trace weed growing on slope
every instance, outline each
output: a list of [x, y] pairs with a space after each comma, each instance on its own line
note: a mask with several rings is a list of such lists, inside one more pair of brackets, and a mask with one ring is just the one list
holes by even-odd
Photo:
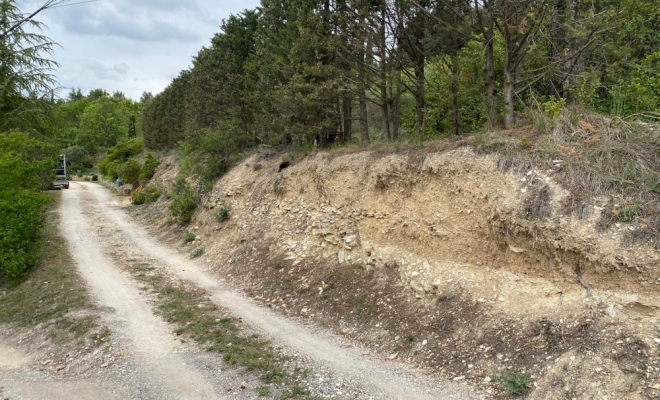
[[192, 251], [189, 256], [192, 260], [193, 259], [197, 258], [203, 255], [205, 251], [205, 249], [203, 246]]
[[223, 222], [229, 219], [231, 210], [231, 205], [227, 203], [223, 203], [218, 209], [216, 213], [216, 220], [219, 222]]
[[189, 243], [194, 241], [196, 237], [195, 236], [194, 234], [188, 231], [186, 231], [183, 236], [183, 238], [184, 242]]
[[501, 389], [505, 391], [509, 396], [514, 398], [526, 396], [531, 390], [532, 384], [532, 379], [528, 375], [520, 374], [508, 374], [497, 377], [497, 382]]

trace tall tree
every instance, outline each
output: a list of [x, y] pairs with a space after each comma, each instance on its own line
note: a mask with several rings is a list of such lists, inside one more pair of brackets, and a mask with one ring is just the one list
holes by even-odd
[[[45, 119], [49, 110], [49, 101], [53, 96], [53, 86], [57, 83], [50, 71], [58, 65], [46, 57], [53, 52], [54, 44], [50, 39], [38, 33], [44, 27], [40, 22], [27, 19], [20, 11], [13, 0], [0, 0], [0, 31], [5, 33], [0, 41], [0, 131], [29, 126], [33, 126], [35, 121]], [[28, 32], [22, 27], [27, 23], [31, 28]]]

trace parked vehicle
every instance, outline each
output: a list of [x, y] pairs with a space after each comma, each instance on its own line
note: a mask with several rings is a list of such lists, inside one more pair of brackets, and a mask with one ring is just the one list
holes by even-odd
[[66, 162], [66, 157], [63, 153], [60, 157], [60, 162], [55, 171], [55, 181], [51, 183], [48, 189], [50, 190], [69, 189], [69, 182], [67, 177]]

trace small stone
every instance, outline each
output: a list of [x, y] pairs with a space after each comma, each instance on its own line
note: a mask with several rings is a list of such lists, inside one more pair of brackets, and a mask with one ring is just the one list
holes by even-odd
[[466, 377], [464, 376], [458, 376], [452, 379], [455, 381], [463, 380]]
[[398, 353], [394, 353], [390, 355], [389, 358], [390, 360], [394, 360], [396, 357], [397, 359]]
[[660, 344], [660, 338], [654, 338], [654, 342], [658, 344]]
[[608, 315], [613, 318], [616, 316], [616, 313], [614, 309], [614, 304], [610, 304], [607, 310]]
[[483, 381], [483, 383], [489, 383], [491, 382], [491, 378], [488, 376], [486, 376]]
[[422, 345], [427, 345], [428, 341], [427, 340], [423, 340], [422, 343]]

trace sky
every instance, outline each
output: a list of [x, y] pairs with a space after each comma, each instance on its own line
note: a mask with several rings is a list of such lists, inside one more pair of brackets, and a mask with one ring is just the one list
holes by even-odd
[[[99, 0], [94, 2], [46, 10], [34, 18], [47, 26], [43, 33], [59, 45], [50, 57], [61, 66], [54, 72], [62, 89], [58, 95], [65, 97], [72, 87], [80, 87], [85, 94], [95, 88], [102, 88], [111, 93], [118, 90], [136, 101], [144, 91], [159, 94], [182, 70], [191, 67], [192, 59], [203, 46], [208, 46], [213, 35], [219, 31], [222, 20], [245, 9], [255, 9], [259, 4], [259, 0]], [[44, 4], [45, 0], [24, 0], [16, 2], [24, 13], [30, 13]]]

